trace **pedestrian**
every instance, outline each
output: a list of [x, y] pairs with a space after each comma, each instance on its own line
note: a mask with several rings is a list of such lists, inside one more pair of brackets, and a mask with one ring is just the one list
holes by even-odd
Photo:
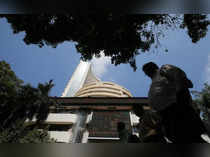
[[119, 137], [120, 138], [119, 143], [128, 143], [129, 136], [131, 135], [129, 131], [127, 130], [124, 122], [118, 122], [117, 125], [117, 129]]
[[195, 143], [193, 142], [201, 143], [206, 142], [201, 138], [201, 134], [205, 132], [205, 129], [202, 122], [199, 117], [191, 106], [192, 100], [190, 93], [188, 88], [192, 88], [192, 82], [187, 78], [185, 73], [180, 69], [174, 66], [170, 65], [165, 65], [160, 68], [153, 62], [148, 63], [143, 65], [143, 70], [146, 75], [151, 78], [152, 81], [148, 95], [149, 105], [157, 112], [158, 112], [161, 117], [161, 123], [165, 131], [165, 134], [168, 139], [174, 143]]

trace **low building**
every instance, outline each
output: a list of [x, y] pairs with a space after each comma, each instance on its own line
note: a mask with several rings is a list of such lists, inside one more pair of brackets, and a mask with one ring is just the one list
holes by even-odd
[[51, 137], [62, 143], [83, 143], [92, 142], [96, 143], [107, 142], [118, 142], [119, 139], [117, 129], [117, 122], [124, 122], [128, 131], [135, 133], [135, 126], [138, 122], [138, 117], [132, 113], [132, 104], [147, 105], [147, 98], [132, 98], [132, 94], [128, 90], [121, 86], [115, 83], [111, 82], [104, 82], [97, 78], [93, 73], [91, 67], [91, 63], [81, 61], [74, 72], [62, 94], [62, 96], [57, 98], [53, 98], [60, 104], [57, 108], [51, 108], [51, 112], [45, 122], [45, 125], [49, 125], [49, 132]]

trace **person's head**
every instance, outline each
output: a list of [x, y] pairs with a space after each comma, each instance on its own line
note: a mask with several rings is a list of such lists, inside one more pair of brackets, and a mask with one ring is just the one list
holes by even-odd
[[145, 64], [144, 64], [142, 68], [142, 69], [147, 76], [152, 77], [157, 70], [158, 69], [160, 68], [155, 64], [156, 63], [150, 62]]
[[125, 123], [123, 122], [118, 122], [117, 125], [117, 131], [119, 132], [125, 129]]

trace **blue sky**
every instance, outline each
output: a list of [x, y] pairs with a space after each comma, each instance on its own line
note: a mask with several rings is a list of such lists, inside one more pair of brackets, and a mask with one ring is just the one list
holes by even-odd
[[[141, 69], [142, 65], [150, 61], [156, 62], [160, 66], [164, 64], [172, 64], [181, 68], [186, 72], [188, 77], [192, 80], [194, 86], [193, 90], [202, 90], [204, 82], [210, 81], [210, 33], [208, 32], [206, 37], [202, 39], [196, 44], [192, 43], [185, 30], [176, 30], [174, 31], [167, 31], [165, 37], [161, 41], [162, 46], [168, 48], [168, 53], [164, 52], [164, 48], [160, 48], [156, 50], [157, 52], [150, 51], [150, 52], [137, 56], [136, 60], [138, 69], [135, 73], [130, 66], [126, 64], [123, 64], [116, 66], [110, 64], [109, 58], [103, 57], [99, 60], [95, 59], [93, 61], [93, 70], [102, 81], [111, 81], [120, 85], [128, 89], [134, 97], [142, 97], [146, 96], [151, 82], [149, 78], [145, 76]], [[52, 90], [51, 95], [60, 97], [68, 81], [79, 62], [80, 55], [76, 50], [73, 43], [69, 42], [65, 42], [56, 48], [45, 46], [42, 49], [35, 45], [26, 45], [23, 41], [24, 33], [13, 34], [10, 26], [5, 19], [0, 19], [0, 41], [1, 45], [0, 52], [0, 60], [4, 60], [8, 62], [18, 77], [22, 79], [25, 83], [29, 83], [36, 87], [39, 82], [43, 83], [52, 79], [54, 80], [55, 86]]]

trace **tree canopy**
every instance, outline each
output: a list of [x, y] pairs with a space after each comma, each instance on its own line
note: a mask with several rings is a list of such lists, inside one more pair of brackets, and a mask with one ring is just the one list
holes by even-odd
[[197, 107], [198, 108], [203, 112], [203, 116], [204, 120], [208, 121], [210, 117], [210, 85], [206, 83], [205, 82], [204, 87], [201, 91], [194, 91], [192, 92], [195, 97], [194, 102], [196, 103]]
[[70, 41], [75, 42], [75, 46], [77, 50], [81, 55], [81, 59], [86, 60], [90, 60], [93, 56], [100, 57], [100, 53], [102, 50], [105, 56], [110, 56], [113, 64], [117, 65], [123, 63], [128, 63], [136, 70], [136, 66], [135, 57], [141, 53], [149, 51], [152, 45], [158, 48], [160, 36], [164, 34], [164, 30], [178, 28], [186, 30], [193, 43], [197, 42], [206, 35], [210, 23], [206, 15], [196, 14], [175, 15], [161, 14], [150, 14], [128, 15], [120, 15], [116, 16], [108, 12], [103, 11], [94, 13], [81, 16], [73, 14], [46, 14], [24, 15], [1, 15], [1, 17], [5, 17], [12, 27], [14, 33], [25, 32], [24, 42], [27, 44], [35, 44], [41, 47], [45, 45], [49, 45], [55, 47], [59, 44], [65, 41]]
[[210, 85], [206, 83], [205, 82], [204, 87], [201, 91], [192, 91], [192, 94], [195, 96], [194, 103], [195, 108], [199, 109], [202, 114], [203, 120], [208, 132], [209, 137], [210, 135]]
[[[23, 84], [23, 81], [18, 78], [12, 70], [9, 64], [4, 61], [0, 61], [0, 124], [1, 122], [0, 129], [0, 143], [5, 142], [16, 142], [27, 141], [29, 142], [34, 140], [38, 142], [50, 139], [46, 132], [41, 132], [37, 130], [30, 131], [24, 124], [27, 119], [31, 121], [34, 117], [37, 125], [43, 122], [47, 118], [49, 111], [49, 106], [54, 105], [54, 101], [49, 98], [49, 93], [53, 85], [52, 80], [44, 84], [39, 83], [37, 88], [32, 87], [30, 84]], [[39, 135], [44, 135], [42, 140]]]

